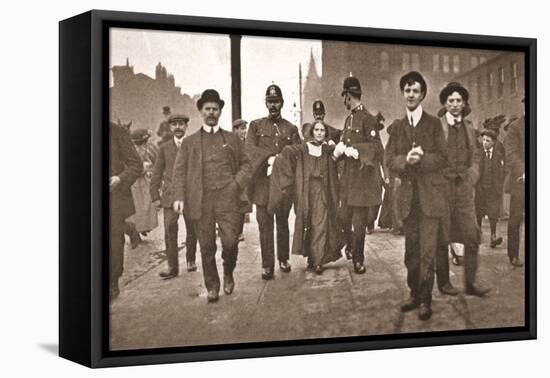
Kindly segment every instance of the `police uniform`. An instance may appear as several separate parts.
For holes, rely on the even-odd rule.
[[[292,203],[291,198],[287,199],[277,210],[274,215],[268,213],[267,208],[269,193],[270,178],[268,174],[268,164],[263,164],[257,172],[251,184],[251,198],[256,207],[256,214],[259,228],[262,263],[266,279],[272,278],[274,266],[274,216],[276,221],[277,237],[277,256],[279,263],[286,265],[289,258],[289,233],[288,218]],[[300,144],[301,142],[297,127],[288,121],[281,117],[274,119],[270,117],[266,117],[251,121],[247,133],[246,144],[266,151],[272,156],[278,155],[284,147],[294,144]],[[282,101],[283,97],[280,88],[273,84],[267,88],[266,99],[278,99]],[[290,270],[285,266],[284,271]]]
[[[340,135],[341,131],[325,122],[324,120],[315,120],[310,123],[305,123],[302,127],[302,135],[305,141],[311,139],[311,128],[315,123],[319,122],[323,123],[326,127],[328,135],[326,137],[326,141],[333,141],[334,143],[338,143],[340,139]],[[313,102],[313,116],[319,115],[323,115],[323,118],[326,113],[324,103],[318,99]]]
[[[354,108],[345,120],[344,127],[341,133],[340,140],[345,146],[356,148],[359,152],[359,160],[352,157],[344,157],[340,186],[340,216],[346,240],[351,247],[351,253],[356,273],[364,273],[364,245],[366,229],[369,222],[369,208],[381,205],[382,186],[383,182],[380,171],[380,165],[383,160],[383,148],[379,134],[379,122],[360,104]],[[359,81],[354,77],[347,77],[344,82],[344,88],[342,95],[348,93],[360,95],[361,89]]]

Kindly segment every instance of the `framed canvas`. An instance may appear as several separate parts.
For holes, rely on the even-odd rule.
[[[532,339],[536,337],[536,39],[521,38],[119,12],[94,10],[60,22],[60,184],[59,355],[90,367],[101,367]]]

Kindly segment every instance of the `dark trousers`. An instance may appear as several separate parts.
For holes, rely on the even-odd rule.
[[[219,291],[220,287],[220,281],[217,269],[215,256],[217,248],[216,243],[216,222],[217,224],[222,247],[222,254],[224,274],[232,274],[236,264],[238,252],[238,232],[242,214],[238,212],[236,201],[230,201],[229,198],[236,197],[235,193],[228,193],[229,187],[217,190],[206,190],[203,195],[202,210],[201,218],[194,221],[196,233],[199,241],[205,285],[208,291]]]
[[[488,216],[490,224],[491,236],[496,236],[496,228],[502,205],[502,196],[494,192],[493,188],[488,188],[481,188],[476,191],[475,205],[478,225],[481,229],[482,223],[482,219],[486,214]]]
[[[179,272],[178,245],[178,234],[179,228],[178,226],[179,214],[171,208],[164,208],[164,233],[168,266],[169,270]],[[186,262],[195,262],[197,242],[197,239],[194,227],[192,221],[188,219],[184,212],[184,218],[186,230]]]
[[[464,255],[465,283],[467,287],[473,285],[475,282],[478,263],[479,239],[480,231],[477,221],[474,199],[474,188],[468,183],[461,180],[458,184],[454,181],[448,181],[448,194],[449,210],[450,210],[447,227],[449,231],[451,242],[464,243]],[[439,288],[449,282],[449,272],[448,243],[440,241],[438,246],[437,261],[437,279]]]
[[[369,221],[369,207],[360,207],[343,205],[341,212],[341,220],[345,238],[348,245],[351,245],[352,258],[353,262],[364,263],[364,254],[365,230]]]
[[[422,212],[418,196],[414,194],[409,215],[403,222],[403,228],[405,236],[405,265],[407,269],[407,283],[410,289],[411,296],[418,302],[431,306],[432,292],[434,280],[434,262],[436,258],[436,254],[438,239],[438,234],[442,226],[442,222],[441,218],[435,217],[428,217]]]
[[[380,209],[380,205],[374,205],[376,206],[371,206],[367,207],[367,226],[369,230],[373,230],[375,222],[378,217],[378,214]]]
[[[110,222],[110,249],[109,253],[110,285],[112,286],[116,285],[118,288],[118,280],[123,273],[124,251],[125,237],[124,239],[125,217],[111,213]]]
[[[508,222],[507,233],[508,256],[511,259],[515,257],[519,257],[520,233],[521,223],[523,216],[525,199],[524,194],[524,188],[523,186],[519,188],[515,188],[511,195],[510,206],[510,214]]]
[[[277,258],[279,262],[289,260],[289,228],[288,219],[292,203],[290,200],[284,200],[273,215],[269,214],[265,206],[256,205],[256,216],[259,228],[262,263],[262,268],[273,268],[275,264],[274,257],[275,252],[274,243],[274,223],[276,224],[277,244]]]

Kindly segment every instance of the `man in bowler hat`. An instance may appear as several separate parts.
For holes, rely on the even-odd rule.
[[[468,106],[469,92],[460,83],[451,82],[441,90],[439,98],[441,104],[445,106],[446,112],[440,119],[442,131],[445,139],[445,145],[448,164],[442,172],[447,184],[449,212],[446,225],[451,242],[456,242],[464,244],[465,294],[484,297],[490,290],[476,285],[476,275],[478,264],[479,236],[480,232],[476,219],[475,203],[474,198],[475,186],[479,178],[479,162],[480,156],[474,129],[472,123],[464,117],[464,110]],[[437,281],[439,290],[443,293],[449,295],[457,295],[459,291],[451,284],[449,276],[448,241],[446,237],[439,241],[437,260]]]
[[[234,133],[221,129],[218,122],[225,104],[215,89],[206,89],[196,103],[204,124],[199,130],[183,140],[177,155],[173,174],[174,210],[181,214],[184,210],[189,219],[194,222],[201,251],[202,265],[208,302],[215,302],[219,299],[220,281],[216,265],[216,223],[221,241],[224,276],[223,289],[226,295],[232,294],[235,284],[233,274],[236,265],[238,250],[238,230],[241,218],[238,206],[238,201],[241,190],[245,188],[250,178],[249,162],[244,152],[242,143]]]
[[[339,213],[348,246],[347,251],[351,250],[351,256],[355,273],[362,274],[366,272],[364,261],[364,244],[367,227],[369,223],[369,208],[380,206],[382,199],[382,178],[380,168],[383,161],[383,147],[379,135],[379,124],[375,117],[369,113],[361,102],[361,85],[357,78],[351,76],[344,79],[342,95],[346,109],[351,113],[346,117],[340,139],[333,152],[334,158],[343,160],[343,168],[340,180],[340,206]]]
[[[163,208],[164,226],[164,232],[168,269],[159,273],[159,276],[164,279],[168,279],[176,277],[179,273],[178,244],[178,222],[180,214],[173,210],[173,203],[172,176],[177,154],[182,143],[188,127],[189,117],[183,114],[172,114],[168,119],[171,134],[173,137],[159,146],[159,154],[153,170],[150,186],[150,190],[153,203],[158,209]],[[191,272],[197,270],[195,261],[197,240],[193,224],[184,210],[183,215],[185,223],[186,233],[186,253],[187,271]]]
[[[274,233],[274,219],[275,219],[277,239],[277,257],[281,271],[287,273],[292,269],[289,263],[289,230],[288,219],[292,203],[291,195],[285,199],[272,216],[267,209],[271,169],[274,160],[284,147],[293,144],[300,144],[301,141],[297,127],[282,117],[281,112],[284,102],[281,89],[276,84],[272,84],[267,87],[265,95],[265,104],[268,111],[267,117],[251,121],[247,134],[246,145],[263,150],[269,157],[256,172],[251,184],[252,203],[256,204],[256,215],[259,227],[262,262],[262,279],[267,280],[273,279],[275,262]]]
[[[430,319],[432,313],[431,306],[435,261],[439,234],[443,228],[444,217],[447,213],[446,183],[441,171],[447,166],[445,140],[440,120],[424,111],[421,104],[427,93],[427,85],[422,75],[415,70],[404,75],[400,80],[399,85],[406,105],[405,116],[401,119],[394,121],[386,149],[386,159],[388,167],[401,182],[395,193],[399,216],[403,221],[403,229],[405,236],[405,263],[407,270],[407,281],[410,291],[410,297],[401,307],[401,311],[407,312],[418,308],[418,317],[422,320]]]

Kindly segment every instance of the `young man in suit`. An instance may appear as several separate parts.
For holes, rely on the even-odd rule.
[[[410,297],[401,307],[401,311],[407,312],[418,308],[418,317],[422,320],[430,319],[432,313],[431,305],[436,253],[438,244],[438,236],[442,231],[447,212],[446,183],[441,171],[447,166],[445,142],[440,120],[424,111],[421,104],[427,94],[427,84],[420,73],[412,71],[402,77],[399,84],[406,104],[406,113],[403,118],[393,123],[393,127],[386,149],[386,160],[388,167],[401,182],[396,192],[399,217],[403,220],[403,229],[405,236],[405,263],[407,270],[407,281],[410,291]]]
[[[172,138],[160,144],[158,157],[153,169],[150,186],[151,197],[154,205],[158,209],[163,208],[164,226],[164,232],[168,269],[159,273],[159,276],[164,279],[168,279],[176,277],[179,273],[178,244],[178,226],[179,214],[173,210],[172,176],[177,153],[182,143],[188,127],[189,118],[185,115],[179,114],[171,114],[167,120]],[[191,272],[197,269],[195,261],[197,240],[193,224],[184,212],[184,217],[186,229],[186,254],[187,270]]]
[[[479,177],[479,152],[473,124],[465,118],[464,110],[468,104],[469,92],[460,83],[451,82],[441,90],[439,98],[441,104],[445,106],[446,112],[440,119],[441,128],[444,136],[446,153],[448,164],[442,171],[447,183],[448,201],[449,208],[448,227],[449,233],[440,240],[437,257],[437,281],[439,290],[443,293],[449,295],[457,295],[459,291],[451,284],[449,276],[448,241],[446,236],[450,237],[450,241],[464,244],[465,294],[484,297],[490,290],[476,285],[476,274],[478,263],[479,237],[479,228],[477,224],[474,197],[475,186]]]
[[[375,117],[369,113],[361,102],[362,89],[359,80],[352,75],[344,79],[342,95],[345,107],[351,113],[346,117],[339,141],[334,150],[334,158],[343,160],[343,168],[340,180],[340,217],[348,246],[351,245],[351,255],[355,274],[364,274],[366,270],[364,263],[364,246],[366,231],[369,221],[372,217],[369,212],[372,207],[378,207],[382,201],[382,178],[380,168],[383,161],[383,147],[378,133],[379,129],[379,124]]]
[[[110,123],[110,152],[109,185],[110,196],[109,200],[110,210],[110,299],[113,300],[119,295],[119,288],[118,281],[123,272],[124,252],[124,237],[125,219],[129,216],[135,213],[135,208],[130,187],[143,172],[143,165],[140,157],[131,141],[128,130],[114,123]]]
[[[181,214],[184,210],[189,219],[194,222],[201,251],[202,265],[208,302],[215,302],[219,299],[220,281],[216,264],[216,224],[218,225],[222,248],[223,270],[223,290],[226,295],[232,294],[235,284],[233,274],[236,265],[238,250],[238,235],[241,216],[239,209],[240,192],[245,188],[250,179],[250,165],[241,142],[233,132],[221,129],[218,123],[225,102],[220,97],[215,89],[206,89],[196,103],[204,123],[200,129],[183,140],[177,155],[173,174],[174,210]]]
[[[276,211],[274,215],[268,213],[267,208],[269,193],[271,167],[276,156],[288,145],[301,143],[298,128],[287,120],[281,117],[281,112],[284,102],[281,89],[276,84],[272,84],[267,87],[265,98],[265,104],[269,113],[267,117],[251,121],[247,132],[246,145],[254,149],[258,148],[270,155],[266,163],[262,164],[260,168],[256,173],[251,185],[252,203],[256,205],[256,214],[259,230],[262,261],[262,279],[267,280],[273,279],[275,262],[274,231],[274,219],[276,224],[277,244],[277,257],[281,271],[287,273],[291,271],[291,267],[289,263],[289,231],[288,218],[292,205],[292,201],[289,197]],[[256,165],[257,161],[252,163]]]
[[[491,249],[502,243],[502,237],[497,237],[496,232],[496,228],[499,216],[503,193],[504,173],[504,161],[505,157],[500,150],[496,148],[495,143],[497,139],[497,134],[492,130],[486,129],[481,132],[482,143],[482,147],[480,163],[480,177],[476,187],[476,193],[475,200],[478,225],[481,229],[483,217],[487,215],[489,219],[491,236],[490,241]]]

